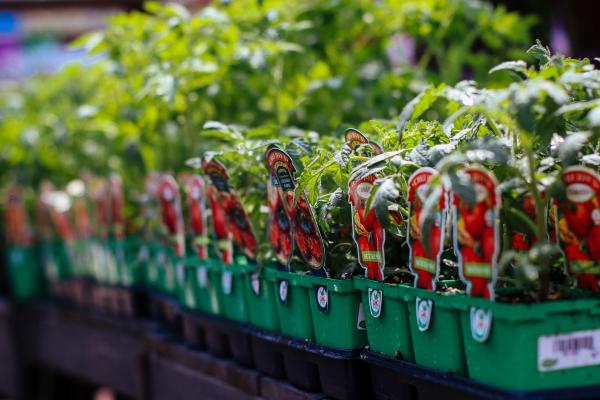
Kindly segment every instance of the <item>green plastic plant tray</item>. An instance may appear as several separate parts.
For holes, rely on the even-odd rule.
[[[315,337],[311,309],[309,293],[312,291],[308,281],[303,279],[303,276],[292,272],[278,271],[273,271],[275,279],[275,303],[280,325],[280,330],[282,334],[298,339],[313,341]],[[283,296],[286,300],[281,300]],[[281,294],[285,291],[285,295]]]
[[[466,375],[466,363],[463,346],[463,340],[460,311],[463,303],[459,299],[465,296],[461,294],[444,294],[411,287],[407,289],[411,297],[408,303],[409,319],[415,360],[417,364],[447,372],[451,372]]]
[[[276,303],[277,299],[275,289],[275,283],[276,279],[275,270],[270,267],[262,268],[260,275],[255,278],[253,278],[253,271],[249,271],[246,275],[245,287],[246,293],[246,302],[248,306],[248,320],[253,326],[273,332],[279,332],[280,328],[279,319],[276,307]],[[257,280],[253,283],[253,279]]]
[[[361,292],[368,342],[370,350],[394,358],[401,358],[408,361],[414,361],[414,355],[409,318],[408,306],[410,306],[410,300],[409,287],[401,285],[389,284],[369,279],[362,277],[354,277],[355,288]],[[381,293],[384,295],[380,300],[379,311],[376,307],[372,312],[369,299],[370,295]]]
[[[472,379],[494,386],[519,390],[536,390],[597,385],[600,381],[600,359],[597,354],[600,343],[600,299],[589,299],[554,301],[540,304],[503,304],[464,296],[462,318],[464,345],[469,375]],[[491,316],[489,324],[487,316]],[[595,359],[592,353],[596,353]]]
[[[220,315],[220,305],[219,292],[214,284],[218,282],[218,274],[216,270],[220,262],[211,259],[207,260],[200,260],[195,256],[191,256],[186,259],[186,281],[183,299],[184,303],[188,308],[211,314]]]
[[[27,246],[10,245],[7,250],[8,262],[11,290],[14,299],[18,301],[26,301],[37,297],[42,293],[43,285],[43,277],[42,272],[38,265],[35,248]]]
[[[58,240],[49,245],[47,256],[48,256],[44,270],[46,278],[49,282],[56,282],[60,280],[66,279],[72,276],[71,269],[71,259],[68,244],[65,242]]]
[[[361,349],[367,344],[366,329],[358,323],[363,319],[359,314],[361,299],[361,294],[356,290],[352,279],[341,280],[307,275],[303,275],[299,277],[309,288],[309,296],[316,343],[326,346],[339,349]]]
[[[248,308],[246,302],[246,275],[248,272],[248,266],[241,262],[237,262],[233,264],[222,264],[217,278],[213,283],[217,286],[218,294],[221,303],[222,311],[222,316],[231,320],[242,322],[248,322]]]

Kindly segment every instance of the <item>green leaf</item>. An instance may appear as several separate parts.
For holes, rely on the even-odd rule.
[[[521,60],[516,61],[507,61],[500,64],[491,69],[490,69],[489,73],[492,74],[499,71],[508,71],[513,73],[517,77],[521,79],[528,79],[527,66],[526,62]]]

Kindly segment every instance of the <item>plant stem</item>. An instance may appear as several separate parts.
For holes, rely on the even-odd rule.
[[[525,151],[527,159],[529,172],[529,180],[528,182],[529,190],[535,202],[536,220],[536,231],[537,237],[539,242],[547,240],[545,236],[546,229],[546,207],[537,186],[537,183],[535,179],[535,161],[533,151],[529,140],[525,140]],[[550,282],[550,267],[548,258],[544,256],[540,258],[540,282],[539,295],[540,299],[544,299],[548,297]]]

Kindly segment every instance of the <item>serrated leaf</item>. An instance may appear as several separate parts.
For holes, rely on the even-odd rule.
[[[598,154],[587,154],[589,155],[584,155],[582,158],[582,162],[585,164],[591,165],[593,166],[600,167],[600,155]]]
[[[527,54],[539,61],[541,65],[547,64],[551,60],[552,56],[550,50],[546,47],[543,46],[539,40],[537,40],[535,45],[531,46],[527,51]]]
[[[574,162],[578,156],[579,152],[588,141],[591,136],[591,132],[577,132],[568,135],[565,139],[560,145],[558,149],[558,153],[560,161],[565,164],[570,164]]]

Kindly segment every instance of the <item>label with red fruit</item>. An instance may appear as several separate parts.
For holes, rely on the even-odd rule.
[[[21,187],[15,184],[9,187],[6,193],[5,212],[6,238],[9,243],[25,246],[31,244],[33,239],[33,235],[30,227],[25,208]]]
[[[95,206],[97,222],[97,230],[98,234],[103,240],[107,240],[110,233],[110,200],[108,184],[105,179],[99,179],[92,192],[92,195]]]
[[[194,174],[186,178],[186,187],[185,187],[188,206],[190,230],[192,235],[193,245],[197,253],[199,258],[204,260],[208,258],[208,240],[205,207],[205,200],[206,196],[204,182],[200,175]]]
[[[286,212],[292,224],[292,230],[296,246],[305,262],[310,266],[313,274],[321,276],[327,276],[325,269],[325,245],[314,216],[314,212],[304,193],[296,197],[296,184],[295,173],[296,169],[290,156],[284,151],[276,147],[271,147],[266,154],[266,163],[270,173],[275,179],[277,183],[276,187],[280,194]]]
[[[185,249],[184,226],[178,185],[173,177],[169,175],[164,175],[158,184],[157,193],[161,205],[162,213],[162,222],[168,230],[170,237],[170,242],[173,246],[175,250],[175,254],[180,257],[185,256]]]
[[[213,226],[217,240],[217,247],[222,256],[222,261],[228,264],[233,262],[231,239],[233,239],[243,254],[250,260],[255,260],[257,253],[257,241],[249,218],[243,207],[235,190],[229,183],[229,175],[224,165],[215,159],[202,161],[202,166],[209,179],[208,197],[213,214]]]
[[[499,248],[499,230],[498,219],[500,203],[500,199],[497,188],[497,181],[492,173],[479,166],[472,166],[461,170],[473,184],[475,195],[474,202],[463,199],[457,194],[453,194],[454,240],[454,246],[458,251],[459,270],[461,278],[467,285],[467,293],[473,296],[494,299],[493,287],[496,276],[496,265]]]
[[[349,201],[351,206],[353,238],[357,247],[358,259],[361,266],[366,272],[367,277],[374,280],[383,281],[385,262],[385,231],[381,222],[377,217],[374,209],[367,210],[367,203],[377,176],[373,174],[367,176],[355,178],[351,176],[348,187]],[[376,143],[372,143],[360,132],[350,128],[345,134],[346,144],[354,153],[362,147],[369,144],[374,154],[381,154],[381,149]]]
[[[440,197],[435,210],[435,219],[426,238],[423,233],[423,223],[421,216],[428,194],[431,180],[438,174],[432,167],[422,167],[413,173],[408,182],[409,223],[407,237],[407,242],[409,246],[409,266],[415,277],[414,283],[415,287],[431,290],[435,290],[435,286],[439,273],[441,255],[444,247],[447,209],[447,198],[444,192]]]
[[[284,270],[289,270],[289,266],[294,248],[294,241],[291,224],[290,220],[284,207],[283,201],[281,197],[280,192],[277,188],[277,181],[272,175],[267,183],[267,189],[269,212],[269,224],[271,244],[278,262]]]
[[[574,166],[566,169],[563,174],[563,181],[566,191],[564,199],[558,201],[559,227],[560,241],[565,255],[567,272],[577,278],[579,287],[590,289],[594,291],[599,291],[598,276],[600,272],[600,175],[590,169],[584,167]]]

